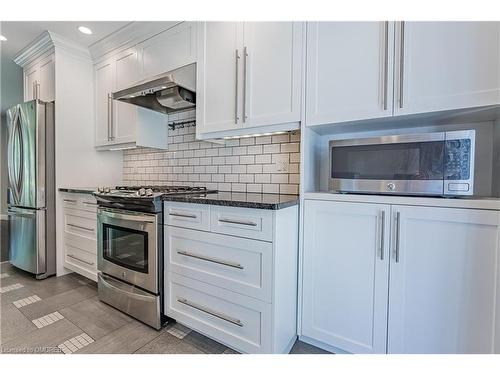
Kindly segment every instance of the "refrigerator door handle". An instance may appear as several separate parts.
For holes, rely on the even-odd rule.
[[[24,152],[22,142],[22,133],[20,127],[20,109],[21,108],[17,107],[14,117],[13,122],[9,136],[8,145],[8,170],[9,184],[11,189],[14,202],[12,202],[14,205],[19,204],[20,198],[20,189],[22,169],[23,167],[21,161],[22,155],[16,162],[14,154],[16,151],[14,148],[14,144],[16,133],[19,137],[19,146],[20,156]],[[17,177],[16,174],[16,168],[17,170]]]
[[[23,120],[22,113],[22,112],[19,114],[20,118],[18,122],[19,130],[19,135],[20,143],[19,141],[20,147],[20,164],[18,178],[18,200],[21,200],[22,191],[23,185],[24,169],[25,157],[24,142],[23,129],[23,125],[21,121]]]

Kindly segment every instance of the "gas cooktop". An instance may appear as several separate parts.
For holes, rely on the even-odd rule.
[[[137,211],[154,212],[161,212],[162,195],[180,195],[203,194],[217,193],[217,190],[210,190],[205,187],[173,186],[117,186],[113,188],[107,187],[100,187],[97,192],[93,193],[97,200],[99,206]]]

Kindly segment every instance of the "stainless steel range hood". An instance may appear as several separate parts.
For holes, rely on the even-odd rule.
[[[113,99],[118,100],[150,109],[162,113],[168,113],[177,112],[194,108],[196,104],[195,86],[196,82],[196,67],[194,63],[186,66],[152,78],[149,80],[141,82],[129,88],[113,93]]]

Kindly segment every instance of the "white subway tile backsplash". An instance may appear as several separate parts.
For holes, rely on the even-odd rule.
[[[278,144],[272,144],[270,145],[264,145],[263,148],[263,153],[266,154],[279,153],[280,151],[280,145]]]
[[[243,146],[254,145],[255,143],[255,138],[253,137],[249,137],[247,138],[241,138],[240,141],[240,145]]]
[[[172,185],[205,186],[210,189],[217,189],[221,191],[235,191],[240,192],[297,194],[299,190],[300,132],[225,140],[223,144],[195,140],[195,127],[187,127],[169,131],[168,150],[141,148],[123,151],[123,179],[125,185]],[[194,112],[182,113],[169,117],[170,121],[175,121],[182,115],[183,119],[194,117]],[[282,162],[289,163],[287,172],[278,171]]]

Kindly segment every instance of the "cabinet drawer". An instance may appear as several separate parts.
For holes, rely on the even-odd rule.
[[[210,219],[212,232],[225,234],[268,241],[273,241],[273,212],[268,210],[216,206],[212,206]]]
[[[97,274],[97,258],[96,254],[91,253],[75,247],[70,244],[65,243],[65,262],[69,264],[93,273]]]
[[[96,239],[97,225],[96,215],[90,212],[81,210],[65,209],[64,212],[64,241],[74,247],[96,254],[97,252],[97,243]]]
[[[164,221],[166,225],[172,225],[181,227],[206,231],[210,231],[210,206],[206,205],[186,203],[172,202],[165,202],[164,207]]]
[[[172,272],[187,276],[216,286],[265,301],[271,303],[271,279],[273,263],[272,252],[273,248],[271,243],[218,234],[204,232],[167,226],[165,230],[165,246],[167,257],[167,269]]]
[[[97,202],[94,196],[90,194],[84,194],[68,193],[62,195],[62,202],[64,208],[69,208],[82,210],[92,212],[97,212]]]
[[[167,314],[178,321],[239,351],[249,353],[263,353],[270,352],[271,344],[271,305],[257,300],[191,279],[171,273],[167,278],[168,284],[166,306]]]

